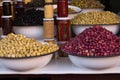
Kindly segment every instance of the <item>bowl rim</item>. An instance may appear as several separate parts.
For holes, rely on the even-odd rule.
[[[34,56],[24,57],[0,57],[0,59],[27,59],[31,58],[40,57],[52,54],[56,53],[59,49],[59,47],[56,51],[49,53],[41,55]],[[43,44],[48,44],[48,42],[47,42],[36,40],[37,42],[41,42]]]
[[[102,26],[107,25],[105,26],[116,25],[120,25],[120,23],[115,23],[111,24],[71,24],[71,26],[86,26],[84,27],[89,26]]]
[[[75,14],[79,13],[83,11],[82,9],[76,6],[70,5],[68,5],[68,8],[72,8],[70,7],[76,8],[81,10],[73,12],[68,12],[68,14]],[[55,3],[53,6],[57,6]],[[54,7],[55,10],[57,7]],[[53,12],[56,13],[58,12]]]
[[[83,56],[75,54],[71,54],[67,52],[65,52],[65,51],[61,49],[61,50],[69,55],[80,57],[87,58],[108,58],[113,57],[120,56],[120,54],[108,56],[87,56],[81,55]]]
[[[52,52],[47,54],[35,56],[25,57],[14,57],[16,58],[10,57],[0,57],[0,59],[14,59],[12,60],[16,59],[20,59],[18,60],[23,59],[28,59],[33,58],[40,57],[48,55],[53,54],[59,50]]]

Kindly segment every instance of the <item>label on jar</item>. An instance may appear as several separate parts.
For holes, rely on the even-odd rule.
[[[54,20],[44,20],[44,38],[54,38]]]
[[[62,42],[67,41],[69,41],[71,37],[71,31],[70,24],[70,20],[57,20],[57,35],[58,41]]]
[[[10,18],[2,18],[2,27],[3,35],[8,35],[8,34],[13,32],[12,29],[13,29],[12,24],[12,17]]]

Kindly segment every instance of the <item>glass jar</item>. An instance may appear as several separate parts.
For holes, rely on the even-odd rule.
[[[44,37],[45,39],[49,39],[54,38],[54,19],[53,18],[49,19],[45,18],[42,20],[44,20],[43,24],[44,22],[43,26],[44,24]]]
[[[2,2],[0,2],[0,28],[2,24],[2,17],[1,19],[2,13]]]
[[[12,16],[2,16],[2,27],[3,35],[8,35],[8,34],[13,32],[12,29],[13,29],[12,24]]]
[[[3,0],[2,4],[3,6],[3,15],[6,16],[12,15],[11,4],[11,0]]]
[[[57,14],[58,12],[58,17],[68,17],[68,0],[58,0],[57,9],[58,7],[57,11],[58,9]]]
[[[70,22],[70,18],[66,17],[67,18],[57,18],[57,38],[59,43],[63,43],[70,40],[71,36],[71,31]]]
[[[45,10],[44,13],[45,18],[53,18],[54,14],[54,12],[53,5],[51,4],[46,4],[44,7]]]

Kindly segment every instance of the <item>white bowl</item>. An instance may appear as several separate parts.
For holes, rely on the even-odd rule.
[[[22,34],[28,37],[38,39],[36,40],[40,40],[42,35],[43,38],[44,33],[43,26],[14,26],[13,29],[16,34]]]
[[[78,14],[83,10],[78,7],[69,5],[68,4],[68,8],[70,8],[76,11],[74,12],[76,13],[70,13],[69,12],[68,17],[71,19],[78,15]],[[57,7],[57,5],[53,5],[54,9],[58,8]],[[56,12],[55,15],[57,16]]]
[[[82,32],[87,28],[92,27],[97,25],[72,25],[73,32],[77,35],[78,35]],[[113,24],[109,25],[99,25],[114,33],[114,34],[118,34],[117,33],[119,30],[119,25],[117,24]]]
[[[56,52],[53,52],[46,54],[38,56],[25,57],[21,58],[14,58],[4,57],[0,57],[0,63],[4,65],[2,66],[4,66],[9,69],[17,71],[25,71],[32,70],[37,68],[41,68],[40,69],[44,67],[50,62],[53,57],[53,53],[54,54],[58,51],[54,51]],[[39,41],[43,44],[49,44],[47,42]],[[3,35],[3,39],[5,37],[7,37]]]
[[[84,13],[96,11],[105,11],[102,9],[82,9],[82,12],[80,13]]]
[[[98,70],[111,68],[117,66],[119,62],[119,56],[104,57],[83,57],[79,56],[69,55],[69,59],[70,59],[72,63],[78,67],[85,67],[85,68]]]
[[[47,65],[50,61],[53,55],[54,54],[51,54],[47,55],[35,57],[25,58],[16,59],[18,58],[15,59],[7,58],[0,58],[0,61],[3,65],[4,66],[9,69],[17,71],[26,71],[31,70],[37,68],[41,68]]]

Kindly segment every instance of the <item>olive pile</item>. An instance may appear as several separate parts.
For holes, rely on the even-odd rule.
[[[14,26],[30,26],[43,25],[44,11],[37,10],[33,8],[31,9],[26,9],[24,15],[23,16],[19,16],[14,19]]]
[[[30,0],[32,1],[26,4],[25,5],[26,8],[35,7],[33,8],[40,7],[44,7],[45,1],[46,0]]]
[[[46,44],[41,44],[43,43],[39,42],[32,38],[27,38],[23,35],[19,34],[16,34],[16,35],[12,33],[10,34],[6,37],[0,41],[0,57],[5,57],[14,58],[18,58],[29,57],[43,55],[48,54],[52,52],[54,52],[58,50],[58,46],[55,44],[50,43]]]
[[[88,8],[86,9],[90,8],[88,9],[95,8],[104,8],[104,5],[102,4],[97,0],[73,0],[68,4],[75,6],[77,6],[83,9],[84,9]]]
[[[94,12],[82,13],[74,17],[71,21],[72,24],[77,24],[75,25],[82,24],[84,25],[85,24],[113,24],[120,23],[120,16],[119,16],[112,12],[106,11],[102,12],[92,11]]]

